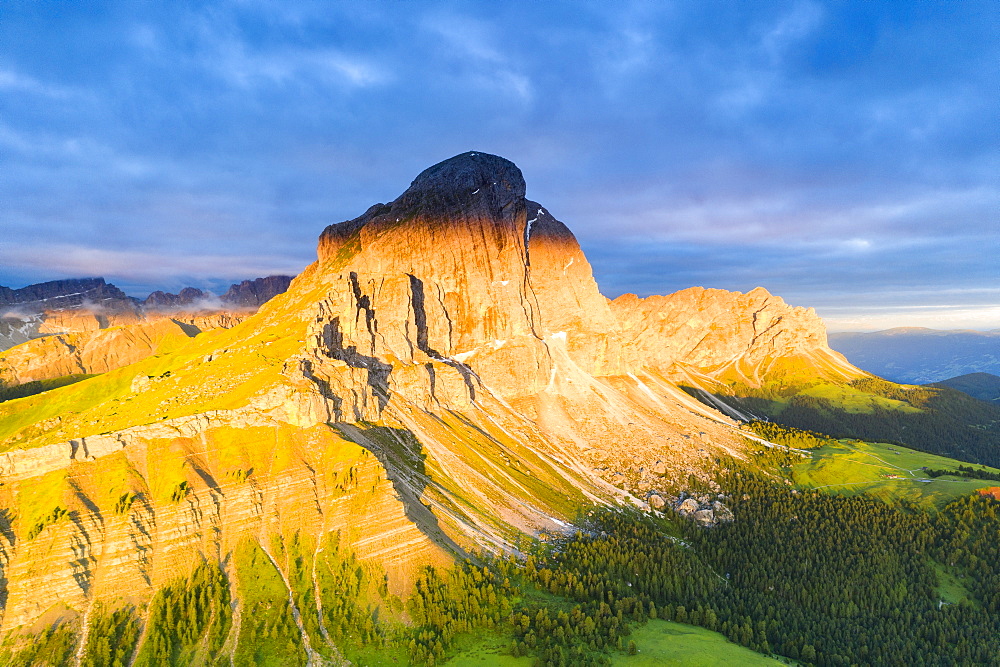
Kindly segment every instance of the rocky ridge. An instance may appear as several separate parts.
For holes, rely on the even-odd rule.
[[[669,297],[605,299],[599,292],[586,259],[571,232],[541,205],[526,199],[521,170],[505,159],[471,151],[423,171],[397,200],[373,206],[359,218],[330,226],[320,236],[317,261],[256,313],[229,329],[173,338],[171,348],[46,395],[0,403],[0,483],[3,629],[25,627],[58,604],[83,615],[96,600],[127,596],[142,603],[170,577],[189,568],[195,553],[221,561],[248,535],[262,544],[297,533],[313,539],[336,530],[359,557],[385,565],[392,591],[406,592],[418,565],[448,562],[471,549],[512,550],[519,534],[566,529],[583,502],[653,504],[694,476],[708,482],[717,460],[744,456],[748,442],[737,421],[697,401],[679,387],[680,378],[734,374],[756,381],[808,361],[817,372],[860,374],[827,348],[818,318],[758,290],[745,295],[698,289]],[[724,509],[708,501],[691,510],[724,521]]]

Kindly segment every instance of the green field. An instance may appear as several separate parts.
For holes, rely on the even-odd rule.
[[[951,604],[959,604],[964,603],[978,606],[976,599],[965,584],[965,576],[958,573],[954,567],[949,567],[936,562],[933,563],[938,579],[938,584],[935,591],[938,596],[943,602]]]
[[[848,413],[873,413],[876,409],[891,410],[913,413],[920,413],[919,409],[901,400],[892,399],[870,393],[847,385],[825,383],[812,386],[798,393],[798,395],[827,400]]]
[[[455,656],[441,663],[450,667],[531,667],[535,662],[535,657],[513,657],[510,653],[509,648],[512,635],[490,634],[475,636],[469,635],[456,637],[456,644],[459,650]]]
[[[639,652],[633,656],[616,653],[611,655],[612,666],[653,667],[675,665],[689,667],[705,667],[722,665],[761,666],[783,665],[783,663],[728,641],[723,635],[700,627],[660,620],[652,620],[634,631],[628,639],[635,642]]]
[[[790,468],[796,486],[852,495],[863,492],[889,500],[905,499],[923,504],[940,506],[958,497],[971,494],[982,488],[1000,485],[997,481],[979,480],[947,475],[930,479],[921,468],[926,467],[945,470],[955,470],[961,462],[948,458],[909,449],[901,446],[852,440],[840,440],[811,451],[811,458]],[[1000,472],[994,468],[985,468],[991,472]]]
[[[779,665],[783,663],[728,641],[723,635],[695,626],[659,620],[653,620],[633,630],[627,641],[634,641],[639,651],[637,655],[630,656],[620,652],[611,652],[611,664],[632,667],[650,667],[667,665],[702,666],[728,665],[765,666]],[[474,638],[468,636],[456,638],[460,648],[456,655],[443,663],[449,667],[528,667],[536,662],[534,657],[514,657],[508,653],[511,637],[507,635],[491,634]]]

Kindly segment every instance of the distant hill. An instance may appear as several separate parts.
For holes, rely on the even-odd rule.
[[[891,381],[910,384],[922,384],[940,382],[958,376],[976,373],[1000,374],[1000,330],[985,331],[959,330],[936,330],[924,328],[896,328],[872,333],[833,333],[829,335],[829,345],[858,367]]]
[[[965,393],[980,400],[1000,404],[1000,376],[989,373],[979,372],[959,376],[933,384],[933,386],[944,387],[949,387]]]

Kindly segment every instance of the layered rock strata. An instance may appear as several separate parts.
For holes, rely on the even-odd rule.
[[[385,565],[393,590],[404,592],[419,564],[442,563],[471,549],[510,550],[521,533],[566,529],[585,502],[645,504],[658,491],[710,476],[721,459],[744,456],[746,440],[736,421],[700,403],[678,387],[678,375],[737,373],[746,379],[764,381],[787,361],[811,360],[825,372],[856,372],[829,351],[815,315],[757,291],[744,295],[697,289],[666,297],[605,299],[574,236],[542,206],[526,199],[524,178],[514,164],[498,157],[472,151],[423,171],[399,198],[322,232],[316,261],[281,294],[236,326],[173,342],[168,350],[52,393],[0,404],[0,511],[0,559],[5,629],[24,627],[60,603],[83,614],[95,601],[125,594],[142,604],[166,579],[189,567],[195,553],[223,561],[248,534],[261,543],[299,531],[314,536],[342,530],[352,551]],[[641,499],[628,493],[644,485],[651,491]]]

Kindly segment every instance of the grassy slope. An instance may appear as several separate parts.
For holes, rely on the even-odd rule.
[[[814,378],[799,377],[793,382],[777,381],[754,387],[736,382],[715,386],[716,395],[744,411],[792,427],[814,431],[840,438],[856,438],[868,441],[896,442],[917,449],[971,462],[1000,466],[1000,407],[976,400],[958,391],[945,387],[894,384],[874,377],[859,378],[846,383]]]
[[[961,462],[955,460],[894,445],[847,440],[839,440],[814,450],[810,459],[794,466],[791,471],[793,480],[798,486],[845,494],[866,493],[889,500],[904,499],[928,505],[940,506],[958,497],[972,493],[979,489],[997,485],[994,481],[972,479],[946,475],[924,482],[928,478],[920,468],[925,467],[947,470],[957,469]],[[986,468],[992,472],[1000,472],[993,468]]]
[[[532,656],[514,657],[508,651],[513,636],[509,634],[499,634],[490,632],[474,635],[466,635],[456,638],[456,644],[459,650],[452,658],[445,660],[442,664],[452,667],[530,667],[535,664],[536,659]]]
[[[895,410],[912,413],[917,413],[921,410],[903,401],[884,397],[854,388],[848,385],[828,384],[813,385],[801,391],[796,395],[812,397],[829,401],[840,407],[846,412],[856,414],[862,413],[867,414],[873,413],[876,409]]]
[[[612,666],[657,667],[675,665],[690,667],[703,667],[727,665],[741,665],[749,667],[784,664],[729,641],[723,635],[700,627],[660,620],[653,620],[634,631],[628,639],[635,642],[639,652],[635,656],[612,654]]]
[[[935,591],[939,598],[946,603],[953,604],[967,603],[976,606],[980,606],[974,595],[963,582],[965,576],[952,567],[934,561],[933,565],[938,578],[938,584]]]
[[[719,633],[695,626],[660,620],[652,620],[634,630],[627,640],[635,642],[639,652],[634,656],[614,651],[610,656],[612,665],[626,667],[656,667],[674,665],[696,667],[731,665],[744,665],[748,667],[778,665],[783,663],[731,642]],[[457,639],[458,653],[441,664],[454,667],[527,667],[535,663],[535,657],[514,657],[508,652],[512,635],[490,633],[477,636],[468,635]]]
[[[88,379],[95,376],[92,374],[74,374],[56,378],[29,382],[16,386],[0,388],[0,402],[31,396],[55,389]]]
[[[180,334],[164,341],[155,355],[135,364],[40,394],[0,403],[0,451],[48,444],[76,437],[116,431],[133,426],[220,409],[233,409],[245,405],[250,397],[284,380],[281,373],[284,361],[298,352],[305,334],[310,305],[321,298],[321,285],[312,289],[279,296],[266,304],[257,315],[228,330],[211,330],[191,339]],[[133,380],[141,376],[152,379],[148,385],[137,392],[132,391]]]

